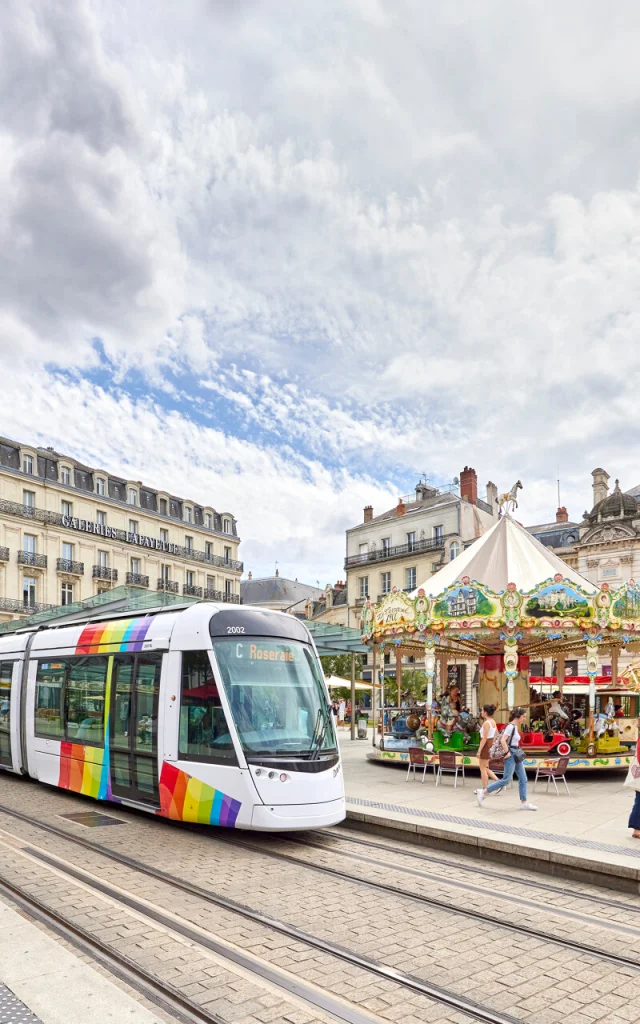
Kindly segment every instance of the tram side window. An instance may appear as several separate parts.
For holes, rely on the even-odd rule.
[[[179,744],[179,756],[188,759],[233,765],[237,764],[235,753],[207,652],[184,652],[182,660],[181,698]]]
[[[38,736],[86,744],[102,746],[106,681],[108,658],[99,656],[42,661],[38,665],[36,680],[35,731]]]
[[[9,661],[2,661],[0,665],[0,764],[11,766],[10,721],[10,702],[13,667],[14,663]]]

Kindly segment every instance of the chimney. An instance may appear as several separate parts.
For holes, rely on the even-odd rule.
[[[497,486],[493,482],[489,481],[486,488],[486,500],[491,509],[493,515],[496,513],[497,507],[498,491]]]
[[[364,507],[364,522],[367,523],[372,521],[373,517],[373,506],[369,505]]]
[[[593,483],[593,494],[594,506],[599,502],[608,496],[608,485],[609,475],[603,468],[597,468],[592,471]]]
[[[558,508],[556,514],[556,522],[568,522],[568,515],[567,508],[563,506]]]
[[[475,469],[466,466],[460,475],[460,492],[462,499],[473,505],[477,505],[477,475]]]
[[[398,516],[403,516],[406,512],[406,507],[402,499],[403,498],[398,498],[398,504],[396,510]]]
[[[327,584],[325,588],[325,609],[327,610],[331,608],[333,604],[333,590],[330,584]]]
[[[248,580],[252,580],[252,573],[250,570],[248,573]]]

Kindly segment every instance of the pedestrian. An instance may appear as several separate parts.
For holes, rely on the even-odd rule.
[[[635,783],[639,788],[636,789],[634,802],[629,819],[628,827],[633,829],[631,838],[640,839],[640,744],[640,738],[637,744],[635,756],[636,765],[632,765],[629,775],[633,778]],[[633,771],[635,766],[636,772]]]
[[[504,756],[504,770],[502,779],[493,782],[485,788],[476,791],[478,805],[482,806],[487,795],[497,792],[508,785],[515,773],[518,779],[520,803],[520,810],[533,811],[537,810],[536,806],[527,800],[527,777],[523,762],[525,754],[520,745],[521,741],[519,727],[524,721],[526,713],[523,708],[515,708],[511,713],[509,723],[500,735],[500,741]]]
[[[338,725],[344,727],[345,721],[345,714],[346,706],[344,698],[341,698],[339,702],[338,715]]]
[[[352,715],[351,701],[352,700],[348,699],[346,705],[346,717],[348,722],[351,723],[351,713]]]
[[[478,757],[481,776],[482,788],[482,792],[487,788],[489,776],[493,781],[497,781],[497,776],[489,769],[490,751],[493,744],[497,729],[496,723],[494,717],[495,709],[495,705],[489,704],[484,704],[481,714],[483,722],[480,734],[480,743],[478,753]]]

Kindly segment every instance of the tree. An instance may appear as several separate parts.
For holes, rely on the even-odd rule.
[[[325,655],[320,658],[325,677],[332,675],[350,680],[351,676],[351,654],[337,654],[333,655]],[[355,655],[356,679],[361,679],[362,659],[360,655]]]

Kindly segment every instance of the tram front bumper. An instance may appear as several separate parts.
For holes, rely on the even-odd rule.
[[[346,818],[346,808],[345,797],[326,802],[300,805],[278,805],[274,806],[254,805],[251,822],[251,828],[256,830],[273,831],[286,831],[308,829],[313,829],[338,823]]]

